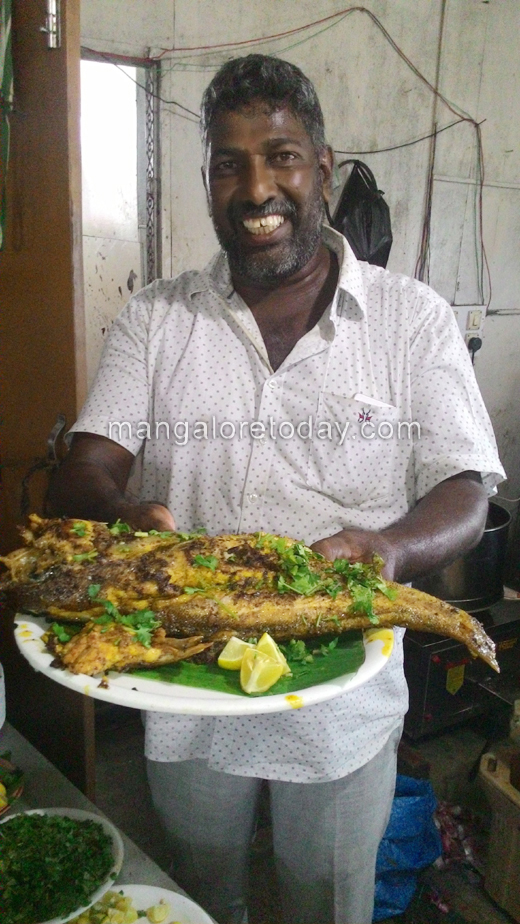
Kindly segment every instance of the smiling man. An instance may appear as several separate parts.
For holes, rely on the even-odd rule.
[[[333,160],[314,87],[297,67],[274,58],[254,54],[227,62],[212,80],[202,99],[203,175],[209,209],[222,249],[203,272],[187,270],[174,280],[159,280],[135,295],[112,326],[95,383],[74,430],[70,452],[52,486],[50,498],[56,513],[113,521],[119,518],[143,529],[206,528],[210,534],[267,531],[305,540],[328,557],[369,561],[380,553],[387,577],[405,581],[454,559],[477,543],[485,524],[488,493],[503,476],[491,429],[467,353],[449,306],[425,285],[356,260],[346,240],[324,225],[324,201],[329,197]],[[269,781],[274,850],[285,924],[368,924],[372,919],[376,853],[388,819],[395,783],[396,752],[408,699],[402,666],[402,631],[397,629],[389,662],[372,681],[319,705],[285,713],[243,717],[147,715],[146,748],[151,793],[172,845],[174,878],[222,924],[246,920],[248,858],[262,779]],[[142,486],[138,500],[124,495],[135,456],[143,452]],[[185,440],[169,438],[156,422],[182,423]],[[111,440],[112,422],[127,422]]]

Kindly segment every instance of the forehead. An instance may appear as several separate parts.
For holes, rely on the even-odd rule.
[[[252,146],[268,145],[285,140],[297,144],[303,148],[314,148],[309,135],[301,120],[285,107],[272,110],[265,104],[260,101],[235,110],[217,113],[208,133],[208,148],[211,154],[220,149],[237,148],[248,148]]]

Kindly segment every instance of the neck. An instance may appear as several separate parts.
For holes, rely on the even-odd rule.
[[[247,304],[251,308],[269,299],[274,293],[285,302],[301,301],[302,297],[316,296],[322,287],[329,274],[331,266],[331,252],[321,243],[315,253],[304,267],[294,274],[285,279],[269,281],[262,284],[250,281],[245,277],[232,273],[232,278],[235,290]]]
[[[291,352],[298,340],[316,325],[324,311],[333,299],[339,273],[338,261],[333,253],[322,245],[309,263],[298,273],[284,281],[269,287],[249,284],[246,280],[233,278],[236,290],[252,311],[264,341],[272,368],[277,369]]]

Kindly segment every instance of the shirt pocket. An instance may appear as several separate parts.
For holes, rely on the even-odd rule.
[[[353,507],[384,507],[395,502],[395,494],[401,481],[402,441],[399,437],[398,409],[389,405],[382,407],[331,392],[324,392],[319,395],[317,416],[312,439],[309,444],[306,484],[311,488],[329,496],[344,506]]]

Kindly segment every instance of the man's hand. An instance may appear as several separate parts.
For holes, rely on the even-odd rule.
[[[118,513],[118,519],[137,530],[148,531],[152,529],[163,531],[175,531],[176,527],[174,519],[169,510],[163,505],[156,503],[143,503],[141,504],[127,504],[122,506]]]
[[[390,539],[386,538],[384,534],[366,530],[354,529],[341,531],[328,538],[318,541],[311,547],[328,559],[333,561],[337,558],[343,558],[355,562],[371,563],[375,554],[379,555],[385,563],[382,573],[387,580],[394,580],[399,552]]]
[[[449,478],[435,486],[410,512],[399,521],[380,532],[374,532],[357,529],[347,529],[317,542],[311,547],[329,559],[344,558],[353,561],[371,562],[374,552],[386,562],[382,574],[385,578],[402,582],[408,582],[426,573],[438,570],[465,554],[478,543],[484,530],[488,508],[487,496],[478,472],[466,471]]]
[[[89,433],[74,434],[70,450],[52,478],[47,498],[47,505],[53,515],[77,517],[111,523],[115,523],[118,519],[137,529],[145,531],[152,529],[163,531],[175,530],[175,523],[172,514],[163,504],[152,503],[130,504],[125,494],[128,479],[134,459],[132,453],[110,439]]]

